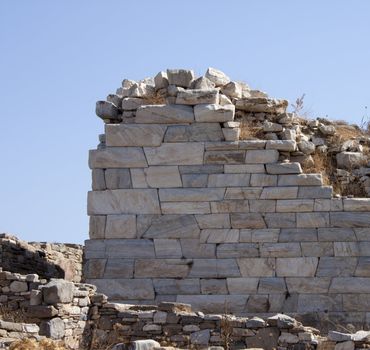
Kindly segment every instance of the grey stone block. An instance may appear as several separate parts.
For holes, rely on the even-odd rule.
[[[150,105],[139,107],[136,112],[135,122],[139,124],[185,124],[194,122],[194,115],[193,108],[190,106],[177,105],[171,104],[166,105]]]
[[[194,202],[200,201],[198,202],[207,201],[218,201],[223,199],[225,190],[224,188],[202,188],[196,189],[189,188],[185,189],[160,189],[159,194],[160,200],[166,202],[174,202],[178,201],[187,202]]]
[[[180,165],[179,168],[180,174],[206,174],[223,173],[223,169],[224,169],[223,165]]]
[[[130,171],[129,169],[106,169],[105,172],[105,180],[107,189],[121,189],[132,188],[132,185]]]
[[[351,241],[356,241],[356,237],[353,229],[351,228],[319,228],[318,231],[318,240],[321,241],[327,241],[331,242],[338,241],[342,242]]]
[[[188,142],[211,141],[223,141],[223,134],[220,125],[217,123],[196,123],[189,125],[183,125],[169,126],[165,135],[164,142]]]
[[[274,294],[285,293],[287,290],[286,284],[284,278],[274,277],[265,277],[260,279],[258,287],[258,293],[263,294]]]
[[[240,278],[227,278],[227,286],[230,294],[236,294],[243,295],[253,293],[257,293],[257,289],[259,281],[259,278],[247,277],[249,278],[242,277]]]
[[[258,257],[259,255],[258,244],[252,243],[222,243],[217,245],[217,258],[231,258],[252,257]]]
[[[314,204],[314,200],[312,199],[296,199],[288,200],[280,199],[282,200],[277,200],[276,205],[276,211],[279,212],[312,212],[313,210]]]
[[[133,278],[134,274],[134,260],[130,259],[119,259],[109,258],[111,259],[107,259],[106,264],[104,264],[104,271],[103,276],[100,277],[102,278]],[[88,277],[91,278],[98,278],[96,277]]]
[[[330,224],[329,213],[323,212],[316,212],[314,213],[297,213],[297,227],[300,228],[314,228],[329,227]]]
[[[209,214],[211,213],[210,204],[209,202],[202,202],[196,201],[198,202],[162,202],[161,205],[161,210],[162,214]]]
[[[279,156],[279,152],[276,150],[248,150],[246,154],[245,163],[255,164],[259,164],[274,163],[278,161]]]
[[[194,259],[189,276],[189,277],[212,278],[240,277],[239,269],[235,259]]]
[[[231,221],[231,227],[234,228],[265,228],[266,226],[265,222],[261,214],[257,213],[233,213],[230,215]]]
[[[111,148],[107,148],[96,150],[90,150],[89,155],[89,166],[91,169],[100,168],[119,168],[142,167],[147,167],[147,162],[142,148],[136,147],[115,147]]]
[[[264,187],[260,198],[263,199],[293,199],[297,198],[298,188],[299,187]]]
[[[298,297],[298,312],[301,313],[325,312],[332,311],[342,311],[343,306],[342,305],[342,296],[335,294],[328,295],[318,294],[300,294]]]
[[[105,190],[106,188],[106,186],[104,174],[104,170],[102,169],[92,169],[91,175],[92,173],[92,189],[95,190]]]
[[[315,275],[318,263],[318,258],[312,257],[297,257],[293,258],[276,258],[276,275],[283,277],[314,277]]]
[[[298,175],[279,175],[278,184],[278,186],[322,186],[323,182],[321,174],[300,174]]]
[[[232,187],[249,186],[250,178],[250,174],[210,174],[208,177],[208,187]]]
[[[264,217],[264,219],[266,223],[268,228],[289,228],[296,227],[296,214],[294,213],[266,213]]]
[[[302,173],[302,169],[300,163],[296,162],[292,162],[294,163],[278,163],[266,164],[266,172],[269,174],[298,174]]]
[[[235,108],[233,104],[221,106],[217,104],[200,104],[195,106],[194,107],[194,114],[196,122],[224,122],[233,121],[235,112]]]
[[[223,295],[228,294],[227,284],[226,283],[226,279],[201,279],[200,282],[201,290],[201,294],[205,294],[210,295],[214,294]]]
[[[320,186],[322,187],[316,186],[300,186],[299,189],[298,194],[298,198],[316,198],[320,199],[331,198],[333,190],[331,186]]]
[[[364,257],[359,257],[358,264],[356,268],[355,273],[354,275],[357,277],[370,277],[370,257],[366,256]],[[348,259],[347,257],[346,261]]]
[[[333,243],[331,242],[302,242],[301,244],[302,254],[303,256],[312,257],[334,256],[334,252]]]
[[[169,295],[188,294],[200,294],[201,292],[199,279],[153,279],[154,288],[156,293],[160,295],[166,295],[171,294]]]
[[[190,86],[192,82],[195,78],[194,72],[192,70],[178,69],[167,69],[167,78],[170,85],[174,85],[186,88],[190,87]]]
[[[106,253],[109,258],[155,258],[154,246],[152,240],[142,239],[111,239],[104,242],[105,248]]]
[[[262,187],[237,187],[235,188],[227,188],[226,191],[225,195],[225,199],[259,199],[261,195],[262,191]]]
[[[362,277],[334,277],[330,286],[329,293],[368,293],[370,289],[370,278]]]
[[[279,238],[279,242],[308,242],[317,241],[317,230],[315,229],[307,228],[309,229],[288,228],[286,229],[281,229],[280,235]]]
[[[95,216],[90,216],[89,225],[89,237],[92,239],[104,239],[105,231],[106,220],[106,216],[104,215],[99,215]]]
[[[227,173],[242,173],[261,174],[265,173],[265,166],[262,164],[235,164],[237,165],[229,164],[225,164],[224,168],[224,172]]]
[[[346,211],[370,211],[370,198],[352,198],[350,199],[343,199],[343,204],[345,212]]]
[[[195,217],[200,229],[224,228],[229,228],[231,227],[229,214],[210,214],[206,215],[195,215]]]
[[[238,263],[241,274],[244,277],[269,277],[274,276],[275,272],[275,258],[238,258]]]
[[[198,188],[207,187],[208,181],[208,174],[185,174],[181,176],[183,185],[183,187],[193,187]]]
[[[268,186],[277,186],[277,175],[259,174],[252,174],[251,176],[250,185],[253,186],[257,186],[261,187]]]
[[[135,278],[185,278],[189,275],[190,266],[189,261],[182,259],[139,259],[135,261],[134,274]]]
[[[274,243],[278,242],[279,234],[280,230],[278,229],[254,229],[249,231],[251,231],[251,241],[254,242],[258,243],[263,242],[270,242]]]
[[[192,105],[205,104],[218,104],[219,100],[219,89],[188,89],[186,90],[178,92],[176,98],[176,104]]]
[[[59,303],[71,303],[73,299],[74,283],[63,280],[53,280],[42,287],[43,300],[46,304],[51,305]]]
[[[306,277],[302,278],[298,277],[286,277],[286,281],[289,293],[315,294],[320,293],[328,293],[330,287],[331,278],[327,277],[314,277],[310,278]]]
[[[218,244],[221,243],[238,243],[239,241],[239,230],[237,229],[203,229],[201,232],[200,238],[200,242],[203,243],[214,243]]]
[[[154,244],[156,257],[159,258],[181,258],[183,255],[181,247],[179,240],[175,239],[166,239],[160,238],[158,239],[154,239]]]
[[[136,215],[108,215],[107,220],[105,232],[105,239],[120,238],[136,238]]]
[[[301,251],[300,244],[298,243],[293,242],[291,243],[262,243],[260,246],[260,251],[261,257],[300,257],[301,255]]]
[[[186,258],[215,258],[216,256],[216,245],[214,244],[206,244],[200,243],[199,239],[181,239],[181,244],[183,255]]]
[[[237,150],[233,151],[206,151],[204,154],[204,163],[207,164],[244,164],[245,162],[245,157],[246,151],[242,151]]]
[[[354,274],[357,264],[357,258],[353,257],[322,257],[320,259],[316,275],[319,277],[342,277],[351,276]]]
[[[130,169],[131,173],[133,188],[171,188],[182,187],[182,182],[180,176],[179,171],[177,166],[151,166],[147,168]]]

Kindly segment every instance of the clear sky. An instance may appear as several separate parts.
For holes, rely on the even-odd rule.
[[[167,68],[191,68],[201,75],[209,65],[221,69],[234,79],[246,81],[250,86],[267,92],[271,96],[293,100],[305,93],[305,103],[312,117],[325,116],[359,123],[364,113],[364,107],[370,104],[370,0],[358,0],[269,0],[188,0],[184,1],[164,0],[128,1],[98,0],[0,0],[0,116],[1,120],[0,155],[0,232],[13,233],[24,239],[38,241],[81,242],[88,238],[88,219],[86,213],[86,194],[91,184],[87,160],[88,150],[97,146],[99,133],[103,132],[103,123],[94,115],[95,101],[116,90],[123,78],[138,79],[153,75]]]

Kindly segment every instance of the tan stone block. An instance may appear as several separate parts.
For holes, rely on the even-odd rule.
[[[300,257],[301,255],[301,251],[300,244],[295,242],[291,242],[293,243],[262,243],[260,246],[260,253],[261,257]]]
[[[317,230],[312,228],[306,229],[290,228],[286,228],[288,229],[281,229],[281,232],[279,238],[279,242],[306,242],[317,241]]]
[[[370,198],[346,198],[348,199],[343,199],[343,204],[345,212],[346,211],[370,211]]]
[[[204,163],[207,164],[244,164],[245,162],[245,157],[246,151],[242,151],[237,150],[233,151],[206,151],[204,154]]]
[[[225,258],[230,258],[251,257],[259,257],[258,244],[252,243],[222,243],[217,245],[216,253],[217,257],[222,259]]]
[[[357,277],[370,277],[370,257],[366,256],[364,257],[359,257],[358,264],[356,268],[355,273],[354,275]]]
[[[291,228],[296,227],[296,214],[294,213],[266,213],[264,217],[264,219],[266,223],[268,228]]]
[[[250,178],[250,174],[210,174],[208,177],[208,187],[232,187],[249,186]]]
[[[224,188],[189,188],[185,189],[160,189],[159,194],[160,200],[164,202],[177,202],[181,201],[186,202],[218,201],[223,199],[225,190]]]
[[[302,242],[301,245],[302,250],[302,254],[303,256],[312,257],[334,256],[333,242]]]
[[[183,259],[139,259],[135,261],[135,278],[143,278],[147,277],[154,278],[183,278],[187,277],[190,269],[189,262]]]
[[[298,188],[299,187],[264,187],[260,198],[263,199],[293,199],[297,198]]]
[[[180,239],[183,255],[184,257],[190,259],[196,258],[199,259],[209,259],[216,258],[216,245],[214,244],[208,244],[200,243],[199,239]]]
[[[182,187],[182,182],[180,176],[179,171],[177,166],[152,166],[142,169],[131,169],[131,174],[133,186],[135,188],[148,188],[146,187],[155,188],[167,188]]]
[[[331,212],[330,214],[330,218],[331,226],[334,227],[348,227],[352,228],[365,227],[369,227],[370,225],[370,213],[366,212]]]
[[[275,243],[278,242],[279,234],[280,230],[278,229],[255,229],[251,230],[251,241],[256,243],[267,242]]]
[[[142,124],[105,124],[106,138],[106,142],[107,146],[121,147],[136,146],[158,146],[162,143],[165,131],[166,131],[166,126],[162,125],[154,125]]]
[[[226,191],[225,195],[225,199],[259,199],[262,192],[262,188],[260,186],[259,188],[255,187],[236,187],[234,188],[227,188]]]
[[[231,227],[234,228],[265,228],[266,226],[265,222],[261,214],[257,213],[233,213],[230,215],[231,221]]]
[[[181,246],[179,240],[175,239],[164,239],[160,238],[158,239],[154,239],[154,244],[156,257],[159,258],[182,258],[183,254],[182,253]]]
[[[294,258],[276,258],[276,275],[283,277],[314,277],[315,275],[318,263],[318,258],[314,257],[298,257]]]
[[[223,135],[221,127],[218,123],[196,123],[189,125],[175,125],[169,126],[165,135],[164,142],[190,142],[213,141],[223,141]]]
[[[279,156],[279,152],[276,150],[248,150],[246,154],[245,163],[258,164],[274,163],[278,161]]]
[[[278,184],[278,186],[322,186],[323,182],[321,174],[299,174],[297,175],[279,175]]]
[[[328,227],[330,224],[329,213],[323,212],[315,212],[313,213],[297,213],[297,227],[300,228],[313,228]]]
[[[107,295],[112,301],[117,300],[127,299],[148,300],[154,299],[154,290],[153,285],[151,279],[142,279],[138,280],[132,279],[90,279],[86,282],[96,285],[98,292]]]
[[[241,274],[244,277],[267,277],[274,276],[275,272],[275,258],[238,258],[238,263]]]
[[[153,214],[160,213],[160,210],[157,191],[150,189],[121,189],[117,190],[95,191],[88,193],[88,215],[111,214],[134,214],[138,213],[147,214]]]
[[[205,229],[201,231],[200,238],[200,242],[203,243],[235,243],[239,242],[239,230],[237,229]]]
[[[274,277],[266,277],[260,279],[258,287],[258,293],[263,294],[263,293],[268,294],[275,294],[286,293],[287,289],[286,284],[284,278]]]
[[[199,238],[200,230],[196,221],[193,215],[170,215],[158,216],[147,218],[139,215],[137,221],[138,227],[143,219],[150,219],[142,233],[143,237],[148,238],[170,238],[174,239],[179,238]]]
[[[252,174],[251,177],[250,185],[253,186],[261,187],[268,186],[277,186],[277,175],[259,174]]]
[[[243,277],[241,278],[227,278],[227,283],[228,289],[230,294],[234,294],[243,295],[253,293],[257,293],[257,289],[259,280],[259,278],[248,277],[248,278]]]
[[[227,173],[248,173],[252,174],[255,173],[259,174],[261,173],[265,173],[265,168],[263,164],[225,164],[224,168],[224,172]]]
[[[209,214],[211,213],[210,206],[209,202],[162,202],[161,204],[161,208],[162,214]]]
[[[136,215],[107,215],[107,221],[105,231],[105,239],[120,238],[136,238]]]
[[[249,200],[250,213],[251,212],[257,212],[262,213],[271,212],[275,212],[276,210],[276,201],[274,200]]]
[[[204,229],[221,228],[219,229],[225,228],[229,228],[231,227],[229,214],[209,214],[207,215],[196,215],[195,217],[197,222],[199,226],[199,228]]]
[[[190,123],[194,122],[194,113],[192,107],[188,106],[170,104],[168,105],[150,105],[139,107],[136,112],[135,122],[145,124],[147,123],[152,124],[163,124]]]
[[[119,168],[142,167],[147,167],[147,162],[142,148],[136,147],[114,147],[112,148],[108,148],[96,150],[90,150],[89,155],[89,166],[91,169],[98,168]]]
[[[211,203],[211,209],[212,213],[236,213],[241,212],[239,213],[244,213],[249,211],[249,204],[247,200],[222,200],[224,201],[212,202]]]
[[[235,259],[194,259],[189,276],[190,277],[213,278],[238,277],[240,277],[239,269]]]
[[[203,142],[190,142],[186,143],[164,143],[158,147],[144,147],[145,155],[149,165],[192,165],[203,164],[204,146]],[[141,167],[139,166],[131,166],[134,167]]]
[[[201,289],[201,293],[209,295],[210,294],[214,294],[223,295],[228,294],[226,279],[201,279],[200,281]]]
[[[324,293],[328,293],[329,288],[331,280],[331,278],[327,277],[314,277],[310,278],[306,277],[286,277],[286,281],[289,293],[302,293],[307,294]]]
[[[314,200],[312,199],[297,199],[287,200],[281,199],[283,200],[277,200],[276,205],[276,211],[279,212],[312,212],[313,210],[314,204]]]

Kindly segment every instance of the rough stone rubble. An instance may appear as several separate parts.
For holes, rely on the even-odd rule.
[[[127,302],[149,304],[171,301],[190,303],[196,311],[223,312],[226,304],[229,311],[241,315],[270,315],[279,311],[303,316],[318,323],[327,318],[336,324],[345,324],[347,320],[359,327],[368,325],[370,317],[370,275],[369,270],[370,248],[370,199],[334,196],[333,187],[325,182],[320,168],[314,173],[304,173],[305,169],[315,166],[321,153],[330,154],[338,166],[332,174],[340,172],[343,182],[353,183],[355,177],[364,184],[363,190],[367,191],[369,170],[366,155],[369,140],[364,135],[334,148],[335,136],[345,126],[324,119],[305,121],[295,114],[287,113],[288,101],[269,98],[265,93],[249,88],[246,84],[232,81],[222,72],[209,68],[204,76],[196,78],[193,71],[171,69],[139,82],[124,80],[117,93],[97,103],[96,112],[105,122],[105,131],[96,150],[90,151],[89,165],[92,170],[92,190],[88,196],[88,213],[90,217],[90,240],[86,241],[85,278],[113,300]]]

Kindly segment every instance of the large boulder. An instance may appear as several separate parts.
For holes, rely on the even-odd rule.
[[[363,153],[359,152],[341,152],[336,155],[337,165],[338,168],[350,169],[357,168],[366,163],[367,159],[365,155]]]
[[[73,301],[73,297],[74,283],[63,280],[54,280],[46,284],[42,289],[43,299],[46,304],[52,305],[58,303],[69,303]]]

